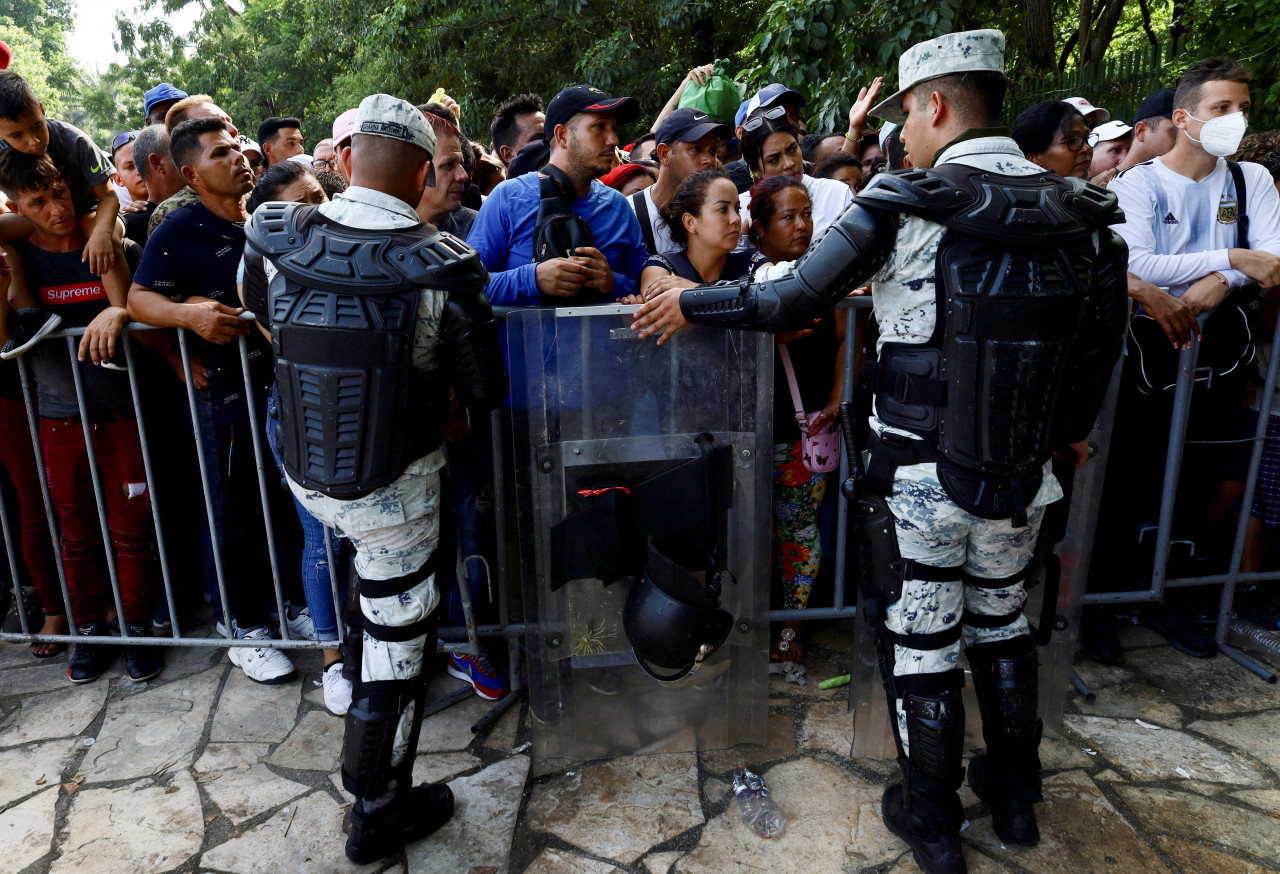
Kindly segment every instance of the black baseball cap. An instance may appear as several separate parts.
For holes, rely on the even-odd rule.
[[[512,179],[530,172],[536,171],[547,164],[550,156],[550,148],[548,143],[544,138],[525,144],[511,161],[507,169],[507,179]]]
[[[640,109],[638,101],[631,97],[612,98],[606,95],[600,90],[591,86],[575,85],[561,90],[548,105],[545,112],[544,129],[548,137],[554,136],[555,126],[567,123],[574,115],[584,112],[600,113],[612,112],[619,123],[624,124],[634,121],[638,117]]]
[[[1140,105],[1134,116],[1134,124],[1141,120],[1157,117],[1172,118],[1175,88],[1169,87],[1157,90],[1146,97]]]
[[[675,110],[668,115],[659,126],[655,136],[657,144],[669,144],[675,142],[694,142],[712,133],[718,134],[721,138],[728,139],[734,134],[728,125],[717,122],[713,117],[692,107],[683,107]]]

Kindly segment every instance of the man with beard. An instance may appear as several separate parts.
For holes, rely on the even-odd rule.
[[[587,288],[587,300],[605,302],[635,293],[635,281],[648,255],[642,241],[640,225],[622,194],[594,181],[610,170],[619,141],[617,125],[631,122],[638,116],[638,102],[632,97],[612,98],[593,87],[578,85],[561,90],[547,107],[545,127],[551,138],[551,159],[543,171],[507,180],[495,188],[480,210],[467,242],[476,248],[491,276],[487,292],[494,305],[525,305],[543,302],[542,298],[570,298]],[[595,245],[577,248],[573,255],[534,262],[534,239],[542,193],[542,178],[550,176],[565,180],[564,197],[570,210],[590,228]]]

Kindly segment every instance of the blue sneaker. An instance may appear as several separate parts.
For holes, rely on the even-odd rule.
[[[467,681],[473,688],[477,695],[488,700],[496,700],[504,696],[510,689],[507,676],[495,669],[484,655],[474,656],[467,654],[450,654],[447,671],[451,676]]]

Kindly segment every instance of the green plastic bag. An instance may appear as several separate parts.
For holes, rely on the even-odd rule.
[[[737,111],[742,101],[742,95],[738,86],[723,72],[726,62],[717,59],[714,63],[714,70],[705,85],[700,86],[691,81],[685,87],[677,107],[692,107],[713,117],[717,122],[732,125]]]

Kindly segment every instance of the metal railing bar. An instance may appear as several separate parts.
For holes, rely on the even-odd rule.
[[[60,529],[56,522],[43,456],[35,412],[36,408],[31,389],[27,362],[20,356],[18,360],[19,373],[32,443],[45,511],[48,526],[66,615],[71,628],[77,627],[73,613],[62,553]]]
[[[183,369],[183,380],[186,388],[206,512],[206,522],[209,530],[211,550],[227,638],[234,638],[233,617],[226,588],[223,562],[216,515],[209,481],[210,476],[200,424],[200,419],[193,381],[190,353],[184,329],[178,329],[177,333]]]
[[[270,497],[266,477],[266,468],[262,443],[266,432],[260,427],[254,390],[249,363],[246,336],[242,336],[237,340],[242,371],[242,380],[245,391],[245,401],[248,413],[250,440],[253,448],[272,582],[278,611],[281,638],[285,640],[291,639],[287,623],[288,617],[281,583]],[[257,321],[249,311],[241,315],[249,321]],[[276,469],[273,460],[272,469]]]
[[[182,637],[176,602],[173,592],[167,547],[163,533],[160,512],[157,501],[155,482],[150,453],[150,446],[146,431],[140,391],[137,382],[132,343],[129,332],[125,331],[121,335],[128,373],[128,377],[145,474],[157,548],[164,594],[168,608],[173,637]]]
[[[103,557],[106,563],[110,585],[122,638],[130,638],[127,619],[123,607],[116,557],[107,518],[105,494],[93,439],[94,426],[90,421],[83,385],[83,379],[77,359],[77,343],[74,337],[66,336],[66,343],[70,359],[69,366],[72,374],[76,397],[85,444],[85,449],[103,546]]]

